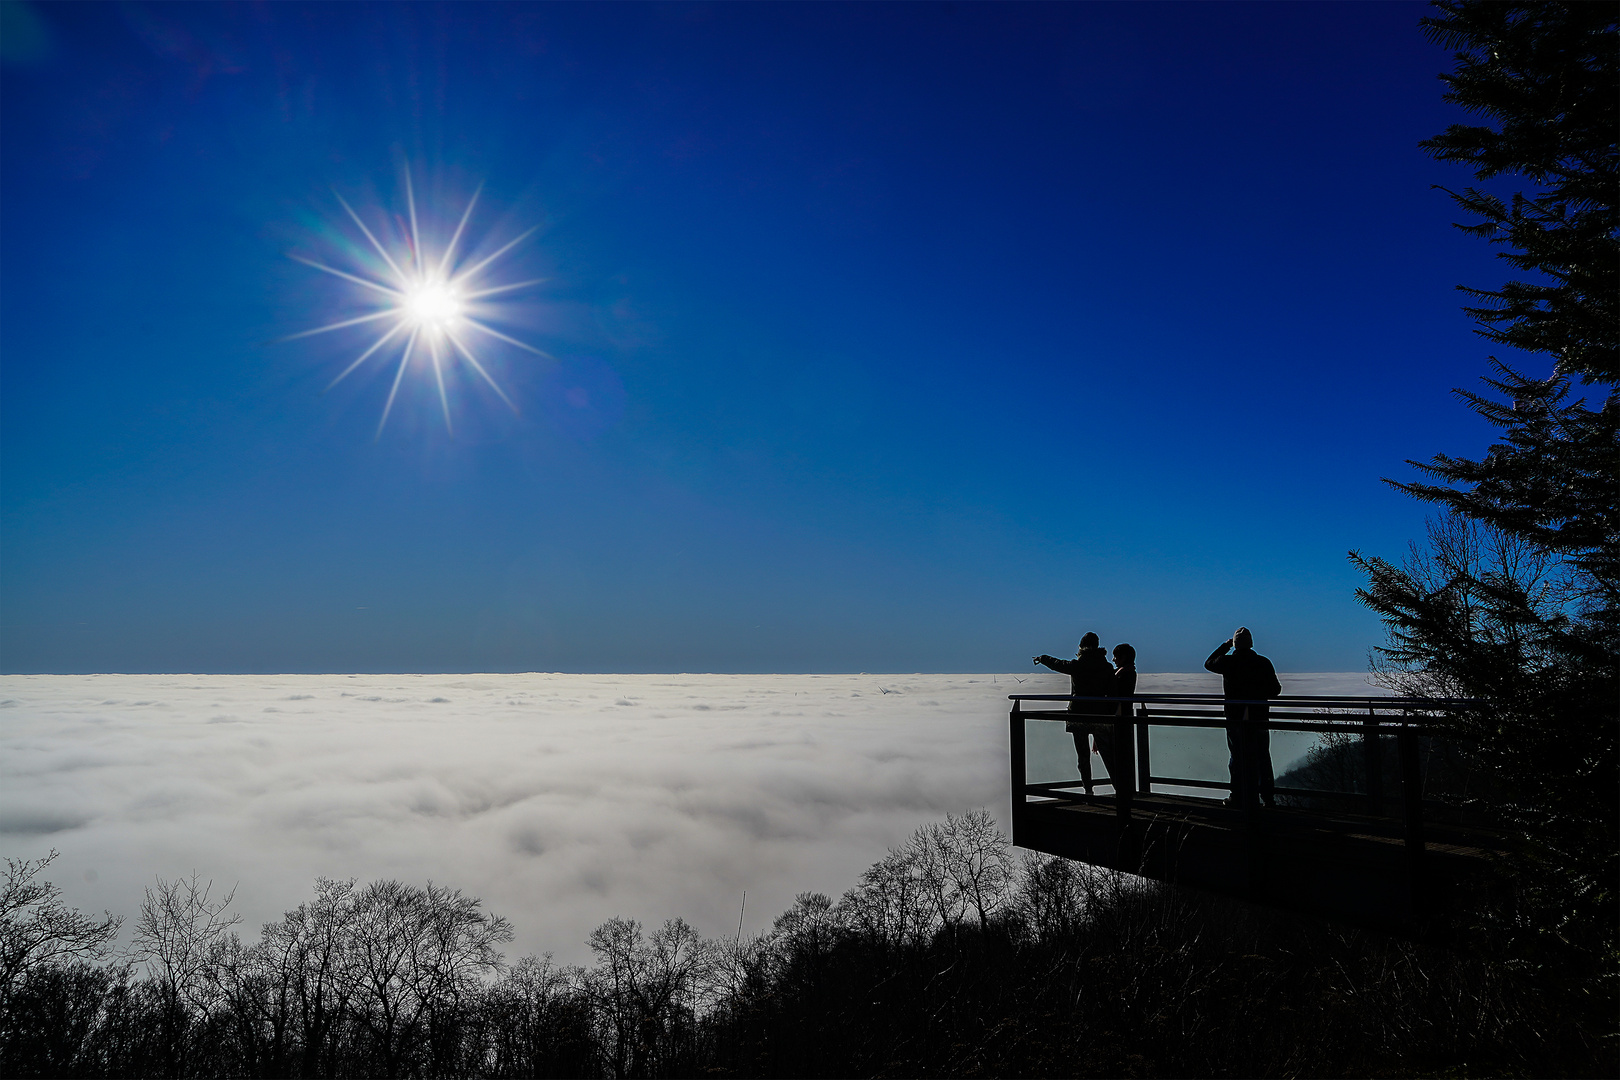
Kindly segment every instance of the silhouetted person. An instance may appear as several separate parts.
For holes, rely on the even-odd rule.
[[[1075,660],[1064,660],[1044,654],[1033,658],[1033,662],[1069,675],[1071,679],[1071,694],[1078,697],[1108,697],[1114,695],[1114,669],[1109,663],[1096,634],[1089,632],[1082,637]],[[1079,768],[1086,795],[1093,795],[1093,780],[1085,728],[1072,721],[1067,726],[1074,738]],[[1068,712],[1093,716],[1105,716],[1114,714],[1115,707],[1112,703],[1070,701]]]
[[[1113,648],[1114,669],[1114,683],[1113,696],[1126,697],[1134,694],[1136,685],[1135,650],[1130,644],[1120,643]],[[1113,782],[1116,795],[1124,785],[1132,783],[1131,779],[1120,775],[1115,754],[1115,728],[1104,728],[1093,732],[1093,746],[1101,757],[1109,776]],[[1120,702],[1115,711],[1116,716],[1127,719],[1132,716],[1133,704]]]
[[[1267,807],[1274,805],[1274,779],[1269,747],[1270,729],[1257,722],[1269,720],[1269,705],[1248,706],[1227,704],[1225,710],[1230,727],[1226,728],[1232,796],[1227,802],[1239,807],[1245,798],[1253,800],[1253,786],[1243,792],[1239,774],[1247,773],[1247,784],[1256,786]],[[1281,687],[1272,664],[1267,657],[1254,652],[1251,633],[1247,627],[1239,627],[1230,640],[1219,645],[1205,662],[1206,669],[1222,675],[1224,695],[1228,701],[1265,701],[1280,695]],[[1243,720],[1246,710],[1250,724],[1232,723]]]

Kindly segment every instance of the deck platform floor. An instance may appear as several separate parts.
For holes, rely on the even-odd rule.
[[[1133,795],[1129,820],[1120,816],[1115,798],[1103,794],[1088,802],[1081,796],[1049,791],[1029,795],[1013,809],[1015,845],[1265,904],[1393,930],[1411,929],[1451,904],[1457,892],[1480,878],[1503,842],[1491,831],[1433,821],[1425,822],[1422,846],[1408,846],[1402,820],[1346,811],[1282,807],[1250,813],[1222,806],[1218,800],[1160,793]]]

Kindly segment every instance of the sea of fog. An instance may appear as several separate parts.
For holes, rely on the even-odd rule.
[[[48,875],[80,909],[133,916],[147,884],[194,873],[235,894],[246,935],[309,896],[315,877],[432,881],[460,888],[515,923],[511,955],[551,951],[562,961],[584,961],[588,931],[613,914],[655,923],[679,914],[708,936],[763,929],[803,890],[841,894],[863,869],[922,823],[977,805],[1007,817],[1007,694],[1067,692],[1061,675],[576,675],[0,676],[0,854],[18,859],[62,852]],[[1157,774],[1225,779],[1224,736],[1216,729],[1153,746]],[[1072,744],[1057,723],[1032,742],[1031,780],[1074,776]],[[1359,673],[1284,674],[1285,694],[1378,694]],[[1141,675],[1139,692],[1219,692],[1219,678],[1201,673]],[[1310,736],[1278,734],[1273,747],[1279,773],[1308,749]]]

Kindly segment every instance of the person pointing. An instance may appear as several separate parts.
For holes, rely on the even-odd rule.
[[[1095,632],[1087,632],[1080,640],[1076,659],[1066,660],[1043,654],[1032,658],[1033,662],[1071,676],[1071,695],[1078,697],[1112,697],[1115,690],[1115,674]],[[1093,782],[1087,732],[1091,725],[1080,721],[1070,721],[1066,726],[1073,736],[1081,778],[1087,797],[1093,796]],[[1116,713],[1116,705],[1112,703],[1070,701],[1067,708],[1070,713],[1093,716],[1110,716]]]

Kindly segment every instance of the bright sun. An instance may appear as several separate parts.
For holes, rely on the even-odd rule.
[[[365,298],[381,306],[376,310],[289,336],[290,340],[370,323],[392,321],[392,325],[336,377],[329,386],[334,386],[391,343],[404,341],[398,365],[377,431],[379,438],[394,405],[402,381],[414,359],[425,358],[431,367],[448,431],[452,424],[444,376],[446,366],[459,360],[466,363],[515,413],[516,407],[475,354],[469,342],[469,331],[547,358],[549,354],[495,329],[486,320],[496,312],[490,298],[541,284],[540,279],[472,288],[492,265],[535,231],[529,230],[468,267],[453,262],[478,199],[475,192],[439,257],[431,257],[424,247],[409,173],[404,180],[409,212],[409,231],[390,251],[340,194],[336,198],[382,261],[353,273],[295,254],[292,258],[365,289]],[[363,263],[358,252],[353,261]]]
[[[412,288],[406,295],[404,305],[411,319],[422,329],[442,332],[450,328],[462,313],[463,306],[454,288],[444,282],[424,282]]]

